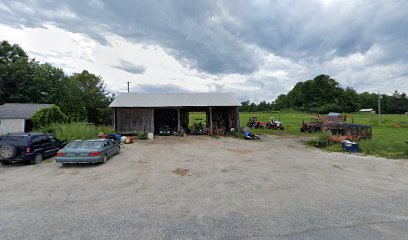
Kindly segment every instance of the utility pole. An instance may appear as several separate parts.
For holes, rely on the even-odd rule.
[[[381,125],[381,96],[379,91],[378,94],[378,125]]]
[[[127,90],[129,94],[129,88],[130,82],[128,80],[127,85]]]

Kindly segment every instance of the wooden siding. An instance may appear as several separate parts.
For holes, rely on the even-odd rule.
[[[144,132],[149,133],[154,133],[154,112],[152,108],[115,108],[115,113],[116,111],[115,118],[116,116],[115,122],[115,126],[116,132],[125,134],[140,133]]]

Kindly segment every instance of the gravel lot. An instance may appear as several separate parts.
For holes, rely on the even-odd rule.
[[[0,239],[250,239],[408,239],[408,161],[403,161],[325,152],[305,147],[297,139],[271,136],[268,141],[247,141],[229,138],[198,137],[157,137],[154,142],[138,142],[131,145],[122,145],[122,153],[108,161],[106,165],[86,165],[62,166],[49,159],[36,166],[17,164],[0,167]]]

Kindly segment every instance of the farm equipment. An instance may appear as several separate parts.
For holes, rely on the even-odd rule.
[[[203,120],[201,119],[194,119],[199,122],[198,123],[194,122],[191,128],[191,134],[205,134],[205,129],[206,129],[203,124]]]
[[[356,124],[354,123],[354,119],[351,114],[329,113],[327,116],[315,115],[315,117],[310,119],[309,122],[302,121],[301,132],[306,132],[304,131],[312,132],[323,131],[328,133],[325,137],[326,140],[333,142],[341,142],[345,140],[349,140],[354,141],[362,139],[370,139],[372,136],[372,127],[368,125]],[[351,123],[346,120],[351,119]]]
[[[300,130],[302,132],[306,132],[306,131],[311,133],[312,132],[320,132],[322,129],[322,123],[320,118],[318,117],[314,118],[310,118],[309,121],[310,122],[304,122],[306,121],[302,120],[302,124]]]
[[[333,123],[327,127],[326,131],[332,134],[326,135],[326,139],[333,142],[338,142],[340,143],[345,140],[356,141],[362,139],[371,139],[372,135],[372,127],[368,125],[357,124],[351,123]]]
[[[269,122],[266,123],[266,127],[267,129],[271,129],[284,130],[284,125],[283,127],[282,121],[281,123],[277,117],[275,120],[275,117],[270,117],[270,118]]]
[[[251,117],[248,121],[247,126],[250,128],[265,128],[266,126],[266,122],[262,122],[258,121],[257,117]]]

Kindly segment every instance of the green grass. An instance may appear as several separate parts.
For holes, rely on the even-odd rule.
[[[380,156],[383,157],[397,159],[408,159],[408,144],[404,142],[408,141],[408,115],[396,114],[386,114],[382,115],[382,122],[380,126],[378,123],[378,117],[376,114],[364,113],[353,113],[354,123],[371,125],[373,129],[373,136],[371,140],[359,140],[360,149],[363,154]],[[320,133],[314,133],[300,132],[300,126],[303,119],[307,120],[314,117],[310,114],[301,112],[256,112],[254,113],[240,112],[240,119],[241,127],[247,126],[247,122],[250,117],[256,117],[261,121],[268,121],[270,117],[274,116],[279,118],[286,130],[256,129],[250,130],[256,134],[290,135],[299,137],[304,136],[311,137],[317,140],[320,136]],[[196,118],[202,118],[205,120],[205,113],[192,113],[190,116],[190,124],[192,124]],[[327,147],[327,150],[332,151],[342,151],[340,144],[334,144]]]
[[[70,141],[78,139],[84,140],[89,139],[93,139],[98,138],[98,133],[102,132],[106,134],[110,134],[114,133],[114,129],[110,126],[95,126],[94,124],[90,124],[83,122],[74,122],[70,123],[60,124],[57,123],[51,124],[38,130],[41,132],[48,132],[52,133],[59,139],[65,141]]]

